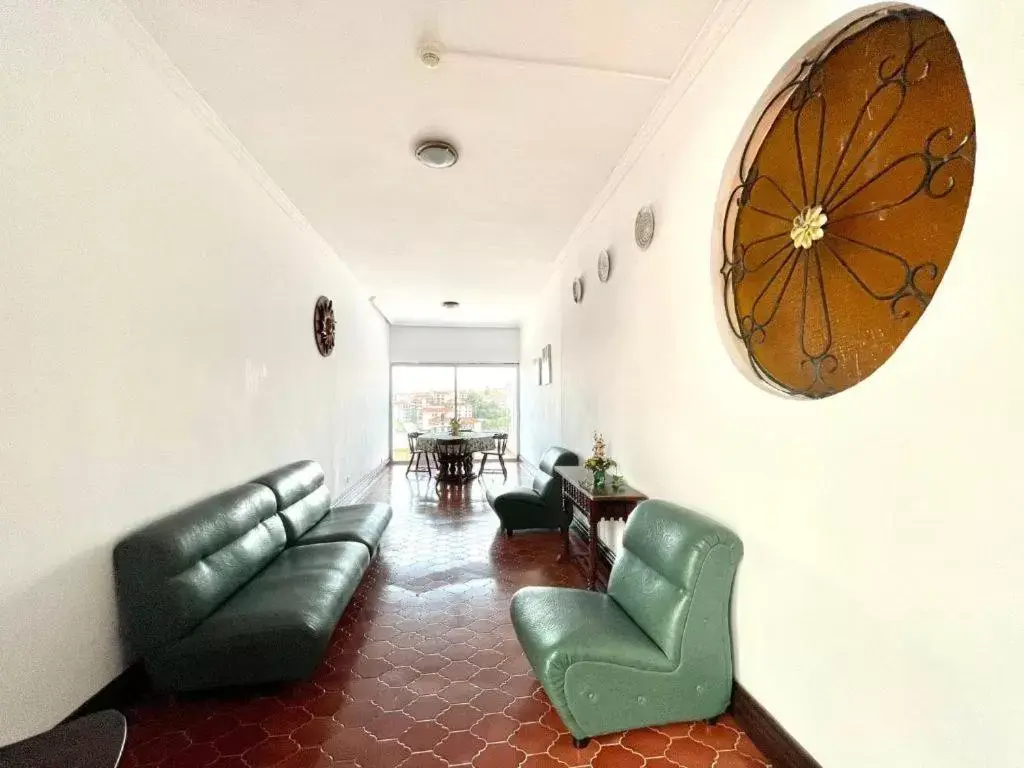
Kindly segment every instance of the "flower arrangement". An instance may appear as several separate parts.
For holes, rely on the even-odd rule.
[[[607,446],[602,434],[595,431],[593,435],[594,440],[593,447],[591,456],[585,460],[584,467],[593,472],[595,487],[599,487],[604,486],[607,470],[618,465],[615,461],[607,456]]]
[[[458,436],[460,432],[461,428],[461,423],[457,417],[453,417],[448,424],[450,434],[454,436]]]

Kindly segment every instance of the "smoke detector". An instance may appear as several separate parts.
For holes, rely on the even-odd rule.
[[[461,304],[457,301],[451,300],[446,300],[441,303],[443,308],[450,309],[454,309],[458,308]]]
[[[420,48],[418,53],[421,63],[428,68],[432,69],[436,68],[440,65],[442,57],[442,49],[440,45],[436,43],[424,43]]]

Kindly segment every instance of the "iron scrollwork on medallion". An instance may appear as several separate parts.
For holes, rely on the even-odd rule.
[[[941,19],[922,10],[904,8],[879,10],[842,28],[773,96],[755,124],[741,154],[737,184],[730,194],[722,231],[724,301],[732,332],[740,339],[757,376],[786,393],[815,398],[831,395],[861,381],[888,359],[927,306],[948,265],[961,230],[972,185],[976,136],[969,93],[956,45]]]
[[[332,301],[322,295],[316,302],[314,313],[313,329],[317,348],[321,355],[325,357],[330,355],[333,351],[335,343],[335,318]]]

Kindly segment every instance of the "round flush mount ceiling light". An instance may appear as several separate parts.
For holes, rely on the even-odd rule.
[[[415,151],[416,158],[424,165],[431,168],[448,168],[454,165],[458,160],[458,152],[449,142],[438,140],[429,140],[418,145]]]
[[[461,304],[457,301],[451,300],[447,300],[442,302],[442,307],[449,309],[457,309]]]

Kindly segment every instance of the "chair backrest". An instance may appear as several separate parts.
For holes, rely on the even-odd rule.
[[[436,452],[439,456],[449,458],[458,458],[465,457],[468,453],[468,441],[464,439],[449,439],[439,438],[436,443]]]
[[[509,436],[507,433],[497,433],[494,435],[495,445],[494,452],[502,455],[506,452]]]
[[[294,543],[325,516],[330,509],[331,501],[329,490],[325,483],[324,471],[317,461],[310,460],[301,460],[278,468],[252,481],[267,487],[274,493],[289,543]]]
[[[421,432],[412,432],[407,434],[408,446],[410,452],[414,453],[418,451],[417,440],[422,434]]]
[[[178,639],[189,632],[270,563],[285,548],[286,536],[273,493],[264,485],[246,484],[216,495],[150,524],[121,541],[114,549],[115,576],[122,617],[135,651],[140,653]]]
[[[560,478],[556,477],[554,470],[556,466],[579,466],[579,459],[576,454],[564,448],[558,447],[553,447],[546,450],[542,456],[538,466],[538,471],[533,477],[532,489],[543,499],[546,504],[556,508],[560,505],[561,485]]]
[[[651,500],[640,503],[630,517],[625,530],[622,551],[616,558],[609,581],[608,594],[661,649],[671,659],[680,660],[688,616],[695,601],[700,601],[702,616],[712,615],[727,628],[730,596],[736,569],[742,554],[742,544],[736,535],[727,528],[711,519],[669,502]]]

